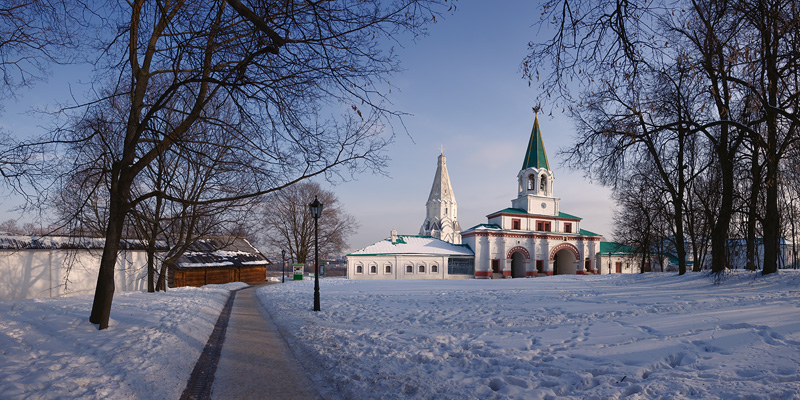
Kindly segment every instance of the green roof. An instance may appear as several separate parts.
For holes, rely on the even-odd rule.
[[[584,229],[580,229],[579,231],[580,235],[589,236],[603,236],[601,235]]]
[[[636,254],[636,249],[630,246],[624,245],[620,243],[614,242],[600,242],[599,251],[600,253],[627,254]]]
[[[507,208],[487,215],[487,217],[493,215],[499,214],[501,213],[512,214],[529,215],[543,217],[553,217],[553,216],[541,214],[535,214],[529,213],[523,209],[515,208]],[[581,220],[583,218],[565,213],[559,211],[558,218],[569,219]]]
[[[534,124],[529,141],[522,168],[522,170],[530,168],[543,168],[550,170],[549,164],[543,142],[539,126],[538,115],[535,118]]]
[[[580,217],[565,213],[559,211],[559,216],[560,218],[573,219],[579,219],[577,220],[583,219]]]

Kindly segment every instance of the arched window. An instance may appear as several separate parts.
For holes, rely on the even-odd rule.
[[[371,267],[370,265],[370,273],[374,274],[377,273],[377,267],[376,265],[372,265]]]
[[[423,265],[419,265],[418,268],[418,272],[421,273],[425,273],[425,266]]]
[[[406,272],[409,273],[413,273],[413,267],[412,265],[408,265],[406,268]]]
[[[544,175],[543,174],[540,178],[540,189],[542,193],[545,193],[547,189],[546,176]]]
[[[388,265],[388,263],[385,267],[385,273],[387,274],[391,273],[391,265]]]
[[[438,273],[438,265],[435,265],[435,264],[431,266],[431,272],[434,273]]]
[[[361,265],[357,265],[356,268],[356,273],[358,274],[362,274],[363,272],[363,266]]]
[[[535,176],[533,175],[529,175],[528,180],[528,190],[534,190],[535,180]]]

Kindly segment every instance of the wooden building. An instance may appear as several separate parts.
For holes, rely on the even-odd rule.
[[[202,239],[198,240],[181,256],[177,262],[168,266],[168,287],[201,286],[208,284],[222,284],[232,282],[257,283],[266,281],[266,266],[272,263],[244,238],[221,237]]]

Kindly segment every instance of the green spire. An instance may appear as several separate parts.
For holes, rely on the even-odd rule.
[[[550,170],[539,126],[538,117],[537,113],[534,123],[527,149],[522,169],[523,170],[530,168],[543,168]]]

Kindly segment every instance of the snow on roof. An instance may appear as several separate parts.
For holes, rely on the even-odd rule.
[[[346,256],[385,255],[394,254],[398,255],[402,254],[456,256],[474,256],[473,251],[466,245],[458,245],[443,241],[429,236],[409,235],[398,235],[398,240],[393,244],[391,238],[387,238],[349,254]]]
[[[270,264],[270,261],[244,238],[222,237],[210,238],[199,239],[189,247],[189,248],[179,259],[176,263],[178,268],[205,268],[231,266],[258,265],[265,265]]]
[[[472,227],[467,229],[467,230],[462,232],[462,235],[470,231],[487,231],[489,230],[498,231],[503,229],[499,226],[495,224],[479,224],[477,225]]]

